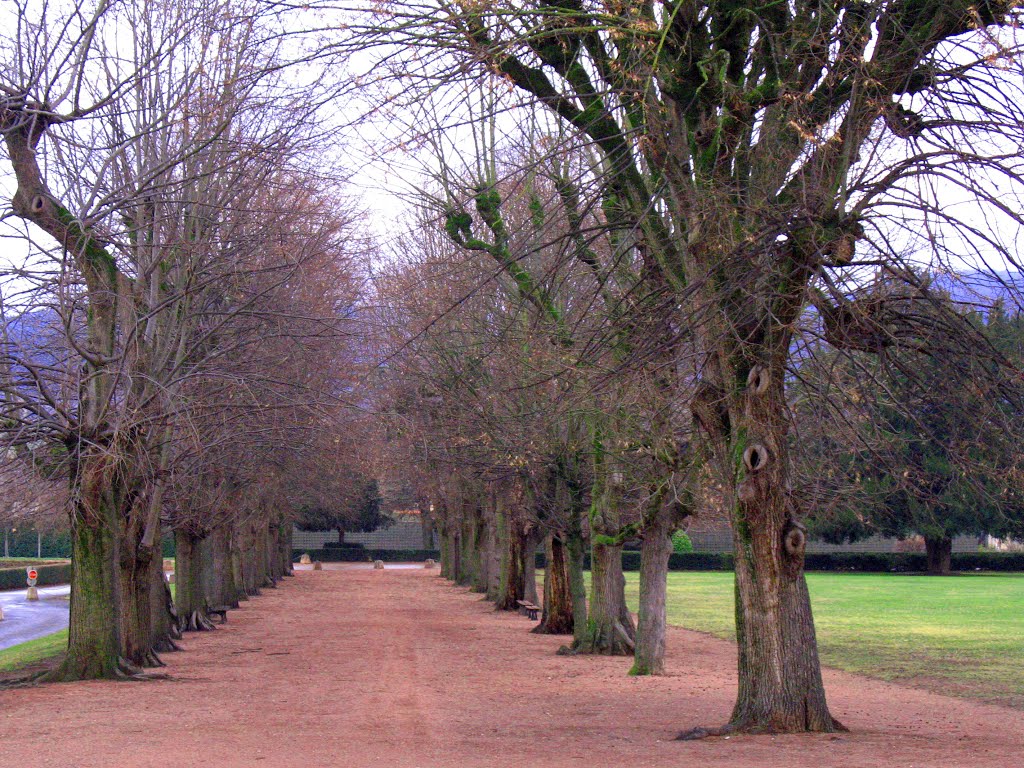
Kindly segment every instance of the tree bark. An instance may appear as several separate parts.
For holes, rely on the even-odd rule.
[[[115,509],[109,496],[109,488],[103,488],[91,475],[95,469],[91,462],[105,463],[103,458],[82,459],[83,485],[84,495],[75,506],[71,516],[72,578],[69,623],[69,642],[66,656],[58,667],[42,677],[44,681],[58,682],[91,679],[113,679],[122,678],[138,671],[121,658],[117,599],[114,575],[116,571]]]
[[[618,485],[610,470],[599,436],[595,438],[595,474],[591,516],[591,589],[587,623],[582,635],[574,642],[573,651],[580,654],[633,655],[635,646],[635,627],[625,602],[625,578],[622,571],[621,555],[622,547],[617,541],[621,525],[620,507],[621,501]]]
[[[503,546],[504,539],[500,530],[500,523],[501,519],[497,503],[497,484],[491,484],[487,507],[488,511],[487,544],[486,550],[488,559],[487,566],[487,599],[494,603],[498,600],[501,592],[501,569]]]
[[[481,504],[477,501],[470,507],[470,533],[472,537],[472,544],[471,548],[473,568],[469,575],[470,585],[473,591],[486,594],[488,578],[487,569],[490,560],[490,556],[486,549],[487,541],[487,525],[482,513]]]
[[[573,600],[571,592],[567,550],[562,533],[555,533],[545,539],[546,563],[544,585],[543,615],[540,624],[531,631],[540,634],[573,634]]]
[[[207,604],[204,597],[203,578],[202,538],[185,529],[180,529],[175,532],[176,555],[175,560],[175,604],[180,631],[204,631],[213,629],[214,625],[206,618],[205,611]]]
[[[153,647],[153,629],[151,623],[153,609],[151,604],[152,584],[152,574],[154,559],[152,549],[139,546],[137,540],[127,537],[121,540],[122,554],[117,572],[119,581],[119,612],[121,643],[121,656],[137,667],[154,667],[163,666]]]
[[[200,548],[200,556],[202,564],[201,576],[202,580],[204,607],[225,606],[237,608],[239,591],[235,585],[231,565],[230,532],[227,526],[222,525],[213,529],[207,537],[203,539]],[[244,560],[251,564],[253,557],[245,557]]]
[[[732,731],[767,732],[835,731],[843,728],[828,711],[821,675],[811,608],[803,570],[806,535],[791,497],[784,381],[789,335],[783,334],[770,361],[762,366],[742,365],[709,385],[694,401],[695,415],[711,439],[711,449],[722,480],[724,501],[732,512],[734,546],[739,685],[736,703],[728,725],[720,729],[694,729],[680,738]],[[742,383],[730,390],[724,384],[725,380]]]
[[[540,601],[537,587],[536,568],[536,551],[542,539],[543,534],[535,525],[531,525],[525,537],[522,555],[523,593],[523,599],[537,605]]]
[[[452,538],[445,527],[443,528],[440,537],[440,573],[441,577],[449,580],[453,580],[453,551]]]
[[[645,524],[642,541],[639,592],[639,607],[633,668],[629,671],[631,675],[661,675],[665,673],[664,660],[665,652],[667,580],[668,566],[672,548],[671,536],[673,532],[674,515],[667,509],[658,509]]]
[[[282,524],[283,528],[280,540],[280,556],[282,564],[282,575],[286,577],[294,576],[293,561],[293,525],[290,520],[285,520]]]
[[[624,594],[625,580],[621,565],[622,545],[595,544],[592,536],[591,575],[591,595],[588,620],[580,642],[573,649],[575,653],[609,655],[633,655],[635,646],[635,630],[626,606]]]
[[[235,523],[232,527],[230,537],[230,567],[233,581],[236,588],[237,599],[241,602],[250,599],[246,586],[245,574],[246,570],[244,562],[246,555],[247,544],[242,523]]]
[[[926,536],[925,541],[928,573],[935,575],[949,575],[951,571],[952,537],[930,537]]]
[[[169,586],[164,575],[162,556],[153,559],[149,573],[151,619],[150,617],[151,639],[151,647],[158,653],[181,650],[174,641],[182,637],[178,627],[177,615]]]
[[[431,551],[434,547],[434,521],[430,502],[426,499],[422,499],[419,503],[420,512],[421,534],[421,539],[422,549]]]
[[[525,583],[523,571],[523,552],[526,546],[526,538],[522,525],[510,509],[504,508],[501,515],[503,522],[504,537],[501,565],[501,583],[498,599],[495,604],[496,610],[519,611],[518,601],[525,599]]]

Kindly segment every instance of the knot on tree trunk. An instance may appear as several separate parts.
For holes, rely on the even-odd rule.
[[[796,578],[803,566],[807,537],[806,528],[803,524],[793,518],[789,518],[783,528],[782,533],[782,543],[785,556],[784,560],[786,573],[789,578]]]
[[[770,384],[770,373],[766,367],[759,365],[755,365],[749,372],[747,378],[747,388],[750,394],[755,395],[761,395],[768,391]]]
[[[752,444],[745,449],[743,455],[743,462],[748,472],[752,474],[760,471],[766,467],[769,461],[769,453],[767,448],[760,444]]]

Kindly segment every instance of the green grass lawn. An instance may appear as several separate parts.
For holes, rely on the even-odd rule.
[[[15,670],[24,666],[35,663],[62,653],[67,649],[68,631],[65,629],[50,635],[5,649],[0,652],[0,672]]]
[[[902,681],[952,695],[964,695],[1024,707],[1024,574],[965,574],[943,577],[890,574],[848,574],[812,573],[807,575],[822,660],[827,665],[888,680]],[[675,572],[669,574],[668,623],[732,639],[734,635],[733,574],[713,572]],[[627,573],[627,598],[635,610],[638,592],[637,573]]]

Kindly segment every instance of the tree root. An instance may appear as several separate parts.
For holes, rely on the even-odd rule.
[[[135,681],[166,678],[166,674],[159,676],[146,673],[139,667],[119,656],[113,664],[97,666],[98,665],[77,663],[67,656],[62,663],[53,669],[37,674],[31,682],[39,684],[48,683],[71,682],[100,679],[130,681]]]
[[[154,648],[145,654],[139,666],[146,669],[165,667],[166,665],[159,657]]]
[[[202,611],[196,610],[191,613],[186,619],[181,622],[179,627],[182,632],[195,631],[213,631],[216,627]]]
[[[570,620],[569,622],[543,622],[531,630],[531,633],[549,635],[573,635],[573,624]]]
[[[731,723],[718,727],[697,727],[679,733],[674,740],[679,741],[697,740],[706,738],[728,736],[732,734],[765,735],[799,732],[805,733],[816,732],[822,733],[835,732],[847,732],[848,730],[842,723],[835,718],[831,718],[831,728],[823,729],[815,729],[805,728],[797,730],[775,728],[765,723]]]
[[[617,621],[613,623],[615,631],[631,653],[635,652],[635,643],[621,623]]]
[[[633,648],[632,641],[627,644],[623,642],[620,636],[607,643],[600,643],[591,638],[581,642],[575,642],[570,646],[561,646],[556,655],[593,655],[616,656],[633,656]]]
[[[175,639],[181,639],[181,633],[176,631],[176,638],[170,633],[165,635],[155,642],[153,650],[158,653],[177,652],[183,650],[175,641]]]
[[[724,736],[737,732],[737,728],[729,724],[719,727],[696,727],[678,734],[674,740],[681,741],[697,740],[711,737]]]

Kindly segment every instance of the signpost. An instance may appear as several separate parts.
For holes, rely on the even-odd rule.
[[[38,592],[36,586],[38,575],[38,573],[36,569],[32,567],[26,567],[28,591],[27,589],[26,600],[31,601],[35,601],[39,600]]]

